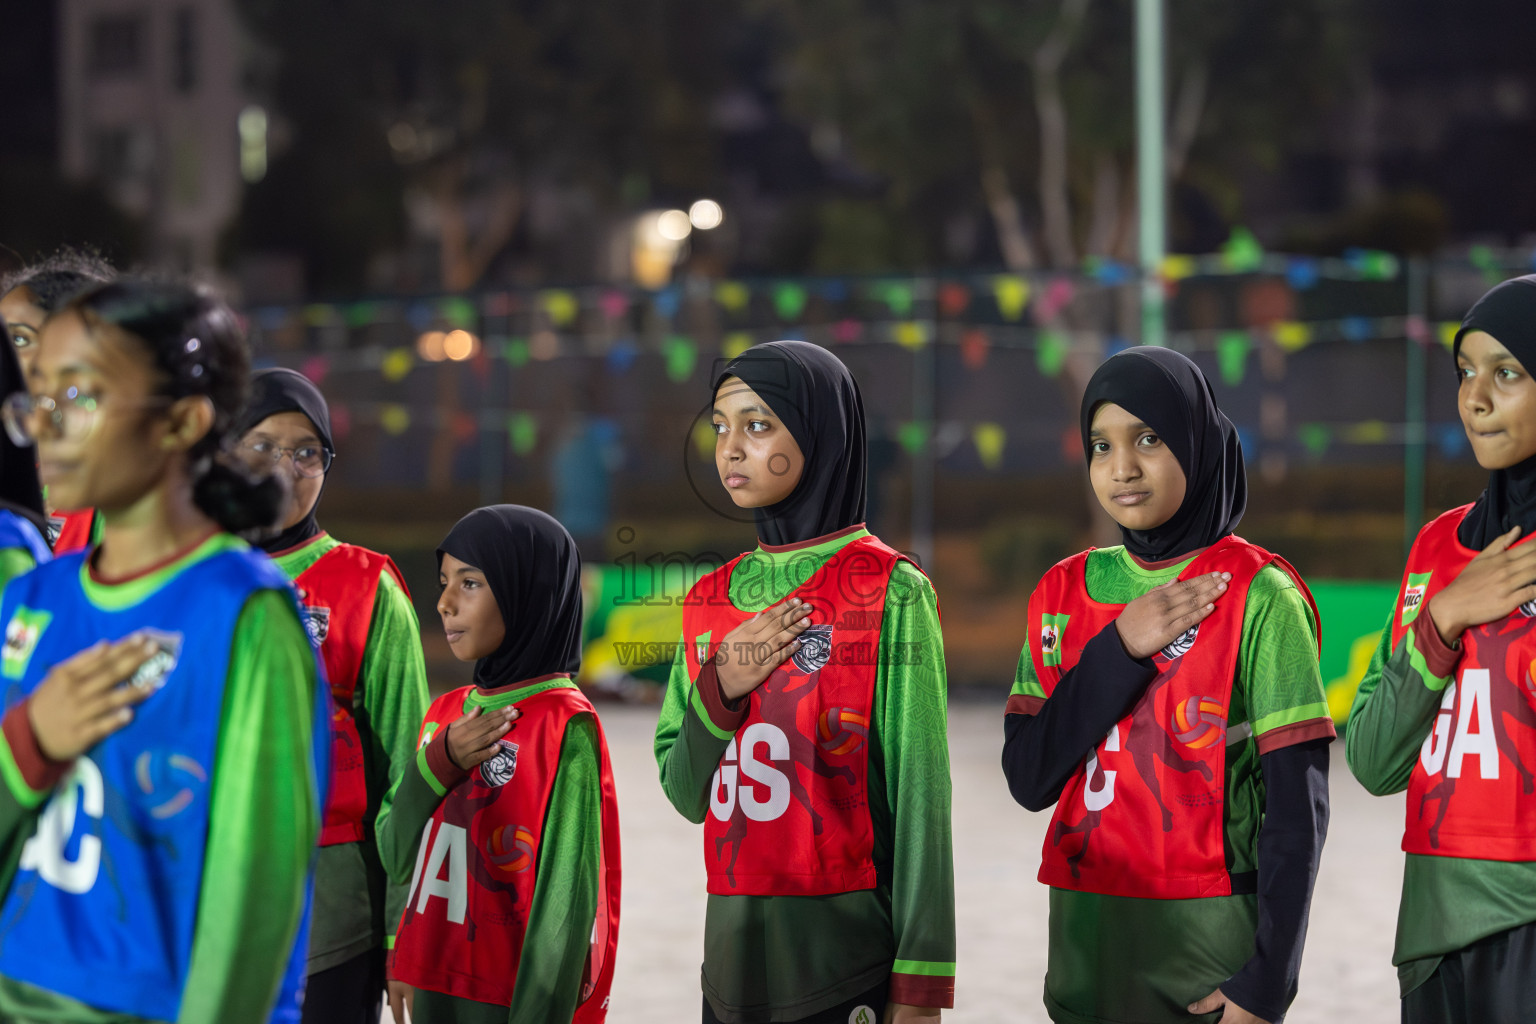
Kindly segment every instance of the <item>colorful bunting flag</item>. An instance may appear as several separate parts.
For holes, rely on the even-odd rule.
[[[402,380],[410,373],[415,361],[413,351],[407,347],[397,347],[387,352],[383,359],[381,369],[383,376],[387,381],[396,382]]]
[[[910,317],[914,302],[914,293],[910,284],[902,281],[889,281],[880,283],[874,286],[873,293],[885,303],[895,317]]]
[[[1332,433],[1328,425],[1319,423],[1301,424],[1298,430],[1298,436],[1304,448],[1314,457],[1320,457],[1325,454],[1331,442]]]
[[[1273,325],[1272,329],[1274,340],[1285,352],[1296,352],[1310,344],[1312,337],[1312,329],[1309,324],[1293,321],[1284,321]]]
[[[330,358],[325,355],[317,355],[307,358],[301,365],[300,372],[313,383],[318,386],[322,384],[328,375],[330,368]]]
[[[782,282],[774,286],[773,299],[776,312],[781,319],[786,321],[797,319],[804,310],[807,300],[805,289],[795,282]]]
[[[477,326],[478,321],[475,304],[472,300],[458,295],[441,300],[439,312],[442,317],[451,327],[468,330]]]
[[[734,281],[726,281],[715,286],[714,297],[721,307],[732,313],[739,313],[745,309],[750,301],[751,293],[747,285]]]
[[[1224,333],[1218,338],[1216,346],[1220,376],[1225,384],[1232,387],[1240,386],[1245,377],[1248,358],[1252,345],[1251,339],[1247,332],[1233,331]]]
[[[914,351],[926,345],[930,338],[930,329],[928,323],[921,321],[904,321],[893,325],[893,339],[903,347]]]
[[[929,439],[931,432],[931,424],[923,421],[910,421],[902,424],[898,429],[897,434],[898,442],[909,455],[916,457],[921,454]]]
[[[1011,275],[1000,275],[992,279],[993,294],[1000,314],[1006,320],[1015,322],[1021,319],[1031,293],[1030,284],[1022,277]]]
[[[1007,436],[1005,428],[994,422],[977,423],[972,430],[972,439],[980,459],[985,467],[990,470],[995,470],[1000,467]]]
[[[697,345],[692,338],[681,335],[674,335],[667,338],[663,345],[663,352],[668,376],[672,381],[680,383],[686,381],[692,376],[697,359]]]
[[[515,412],[508,417],[507,427],[513,453],[524,457],[536,447],[538,435],[538,421],[533,414],[526,412]]]
[[[747,331],[729,333],[722,339],[721,354],[726,360],[734,360],[754,344],[753,336]]]
[[[604,292],[600,298],[599,303],[600,310],[609,321],[616,320],[628,313],[630,303],[626,293],[617,289],[609,289]]]
[[[385,432],[392,436],[398,436],[406,432],[411,424],[411,416],[409,411],[405,406],[397,404],[389,404],[382,407],[380,414],[380,423]]]
[[[1250,273],[1257,270],[1263,265],[1264,255],[1262,247],[1249,229],[1239,226],[1234,228],[1222,248],[1221,257],[1224,268],[1233,273]]]
[[[691,432],[691,437],[696,451],[700,458],[706,460],[712,459],[716,444],[717,434],[712,421],[702,419],[696,422]]]
[[[991,341],[986,331],[979,327],[973,327],[962,333],[960,341],[960,352],[963,365],[970,370],[980,370],[987,364]]]
[[[548,290],[540,294],[540,305],[556,327],[565,327],[574,322],[579,312],[579,304],[575,295],[565,290]]]
[[[1058,331],[1047,330],[1039,333],[1036,348],[1036,361],[1038,370],[1047,378],[1054,378],[1061,374],[1070,345],[1068,339]]]
[[[864,326],[861,321],[850,319],[842,319],[832,326],[832,335],[835,341],[846,344],[858,341],[863,334]]]
[[[514,337],[506,340],[503,347],[503,356],[512,367],[519,368],[527,364],[531,356],[531,351],[529,340],[523,337]]]
[[[955,318],[965,312],[970,302],[970,290],[963,284],[951,281],[943,284],[940,288],[938,294],[938,304],[940,312],[946,317]]]

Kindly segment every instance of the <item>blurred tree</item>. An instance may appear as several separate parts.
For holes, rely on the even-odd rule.
[[[243,219],[242,242],[257,245],[273,241],[329,255],[313,285],[353,283],[367,254],[401,242],[409,226],[438,240],[438,285],[453,292],[474,287],[530,218],[530,204],[553,189],[580,192],[586,209],[613,210],[650,190],[695,188],[713,168],[707,106],[724,54],[719,39],[730,6],[690,0],[462,0],[448,7],[405,0],[237,0],[247,24],[278,58],[269,84],[276,106],[292,125],[292,146],[252,194]],[[542,221],[568,216],[552,210]]]
[[[1129,4],[1073,0],[755,0],[780,26],[789,63],[786,79],[790,103],[826,135],[840,139],[855,163],[886,178],[896,201],[912,204],[935,187],[966,190],[989,210],[1003,261],[1013,269],[1077,266],[1085,255],[1130,259],[1135,237],[1133,13]],[[1170,175],[1202,190],[1230,219],[1240,216],[1239,172],[1249,161],[1273,167],[1285,150],[1316,134],[1318,117],[1347,75],[1357,35],[1356,0],[1299,0],[1281,5],[1252,0],[1181,0],[1168,4],[1170,111],[1167,140]]]

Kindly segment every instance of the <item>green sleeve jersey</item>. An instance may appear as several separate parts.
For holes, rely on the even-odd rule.
[[[501,1007],[423,990],[415,992],[415,1008],[425,1019],[463,1024],[569,1024],[580,997],[587,955],[597,910],[601,845],[601,760],[597,725],[591,714],[577,714],[567,723],[546,817],[524,943],[511,1007]],[[380,825],[381,850],[395,880],[407,886],[415,865],[416,843],[437,806],[457,779],[440,779],[431,771],[424,746],[399,785],[390,819]],[[468,693],[463,709],[497,710],[553,685],[576,686],[564,678],[494,694]]]
[[[249,599],[236,626],[212,776],[207,849],[188,977],[179,1021],[183,1024],[261,1024],[274,997],[303,908],[303,883],[321,823],[310,745],[317,674],[308,638],[287,594],[261,590]],[[97,1010],[58,995],[0,977],[0,1020],[83,1024],[138,1024],[134,1019]],[[36,811],[25,809],[32,797],[9,783],[0,790],[0,851],[10,852],[17,832]],[[12,845],[3,841],[5,827],[11,827]]]
[[[1536,863],[1407,854],[1393,958],[1398,968],[1400,991],[1405,995],[1433,975],[1443,956],[1488,936],[1536,921]],[[1354,699],[1344,739],[1349,767],[1365,788],[1378,796],[1405,791],[1422,746],[1434,722],[1449,676],[1436,676],[1424,655],[1418,628],[1434,628],[1422,615],[1408,630],[1395,650],[1392,645],[1392,616]]]
[[[430,701],[418,619],[406,593],[388,571],[382,571],[372,610],[366,647],[353,697],[353,714],[364,749],[369,829],[373,833],[390,815],[396,785],[414,762],[417,733]],[[389,882],[373,841],[322,846],[317,853],[308,971],[312,974],[332,968],[382,944],[389,945],[404,909],[405,886]],[[340,543],[325,533],[273,560],[293,580]]]
[[[848,1000],[891,977],[891,1001],[924,1006],[938,992],[947,1004],[955,972],[954,906],[945,666],[936,597],[928,580],[910,564],[898,563],[889,583],[876,672],[868,780],[877,880],[875,889],[820,897],[711,895],[707,899],[703,986],[716,1014],[725,1022],[754,1018],[796,1019]],[[710,782],[734,730],[734,724],[713,722],[688,673],[680,646],[656,731],[655,750],[664,792],[689,821],[702,822],[708,808]],[[806,581],[838,548],[866,533],[860,532],[782,554],[755,550],[731,573],[730,600],[746,612],[770,607]]]
[[[1128,1020],[1173,1024],[1194,1020],[1185,1008],[1241,969],[1255,954],[1258,909],[1256,895],[1240,895],[1179,900],[1126,898],[1055,888],[1051,889],[1046,1004],[1053,1019],[1070,1024],[1108,1024]],[[1334,735],[1318,664],[1317,625],[1311,607],[1285,571],[1269,565],[1256,575],[1246,596],[1237,667],[1228,712],[1228,745],[1224,797],[1226,843],[1233,872],[1255,871],[1265,802],[1260,754],[1291,744]],[[1154,571],[1142,567],[1120,546],[1093,551],[1085,567],[1085,583],[1093,601],[1124,604],[1177,577],[1189,561]],[[1045,700],[1028,648],[1021,653],[1012,695]]]
[[[13,547],[0,549],[0,591],[11,580],[26,573],[36,566],[36,562],[31,552],[24,548]]]

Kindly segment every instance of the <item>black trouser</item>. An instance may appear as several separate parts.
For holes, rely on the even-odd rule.
[[[836,1006],[796,1020],[793,1024],[880,1024],[886,1006],[889,983],[888,977],[870,990]],[[703,1001],[702,1024],[721,1024],[706,997]],[[860,1020],[856,1013],[862,1007],[868,1009],[867,1020]]]
[[[307,980],[301,1024],[378,1024],[382,1014],[385,985],[384,949],[373,949],[326,970],[310,975]]]
[[[1529,924],[1487,937],[1445,957],[1430,978],[1402,998],[1402,1024],[1524,1024],[1536,1018],[1536,924]]]

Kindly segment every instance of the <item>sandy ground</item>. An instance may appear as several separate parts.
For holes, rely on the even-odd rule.
[[[998,706],[966,701],[950,706],[950,741],[953,779],[958,942],[957,1005],[944,1019],[964,1023],[1047,1022],[1040,996],[1045,967],[1046,889],[1034,880],[1048,814],[1028,814],[1010,800],[998,764],[1002,733]],[[650,747],[656,707],[604,705],[601,710],[620,798],[624,862],[621,938],[609,1020],[617,1024],[681,1024],[699,1020],[699,971],[705,894],[699,829],[678,816],[661,793]],[[1354,1024],[1386,1024],[1399,1020],[1395,973],[1390,958],[1402,863],[1399,847],[1403,798],[1374,799],[1352,779],[1336,744],[1332,775],[1332,824],[1319,879],[1298,997],[1286,1020],[1292,1024],[1346,1020]]]

